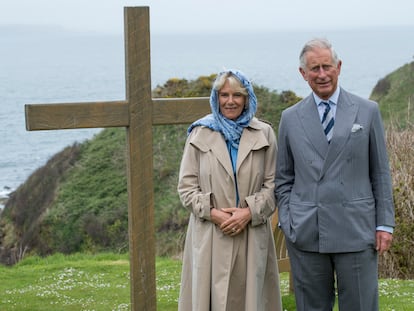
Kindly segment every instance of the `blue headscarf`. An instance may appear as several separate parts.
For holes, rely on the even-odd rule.
[[[227,143],[230,143],[232,147],[238,149],[239,143],[243,128],[247,127],[257,110],[257,99],[251,83],[243,73],[237,70],[226,70],[218,74],[216,80],[221,76],[229,73],[237,78],[248,93],[248,103],[240,116],[235,120],[231,120],[223,116],[220,112],[218,90],[213,88],[210,97],[210,105],[212,113],[207,115],[191,124],[187,132],[190,133],[195,126],[205,126],[211,129],[222,133]]]

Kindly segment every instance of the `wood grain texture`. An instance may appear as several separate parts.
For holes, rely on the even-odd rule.
[[[31,104],[25,105],[26,127],[27,131],[40,130],[72,129],[81,128],[94,128],[117,127],[125,127],[129,125],[128,106],[127,101],[115,101],[111,102],[97,102],[81,103]]]
[[[28,131],[41,130],[52,130],[67,129],[90,128],[128,127],[130,121],[128,101],[113,101],[111,102],[95,102],[73,103],[30,104],[25,105],[26,128]],[[190,123],[211,112],[208,97],[200,97],[198,98],[178,98],[162,99],[158,98],[152,99],[152,125],[173,124],[181,124]]]
[[[128,209],[129,233],[131,300],[132,310],[156,310],[155,243],[153,176],[152,123],[152,111],[150,61],[149,8],[125,8],[124,12],[125,16],[126,89],[126,97],[129,104],[129,127],[127,127],[127,153]]]

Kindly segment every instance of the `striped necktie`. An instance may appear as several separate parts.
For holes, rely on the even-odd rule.
[[[325,102],[321,102],[325,105],[325,110],[322,117],[322,125],[324,129],[325,134],[327,138],[328,142],[330,142],[333,134],[334,120],[333,114],[329,103]]]

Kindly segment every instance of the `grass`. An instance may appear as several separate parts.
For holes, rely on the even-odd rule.
[[[116,255],[111,253],[94,255],[78,254],[67,256],[59,254],[44,258],[34,257],[29,257],[12,267],[0,266],[0,310],[34,311],[39,310],[46,311],[65,310],[88,311],[110,310],[117,311],[130,310],[129,267],[128,255]],[[177,310],[177,302],[180,284],[180,277],[181,261],[165,258],[157,258],[156,262],[157,302],[157,310],[168,311]],[[405,311],[414,310],[414,280],[400,280],[386,279],[380,281],[380,301],[381,311]],[[295,311],[294,296],[288,292],[288,273],[281,273],[281,287],[284,310],[289,311]]]
[[[78,310],[129,310],[129,264],[127,256],[118,256],[107,254],[95,256],[78,254],[73,256],[56,255],[42,259],[38,257],[29,258],[12,267],[0,267],[1,276],[0,291],[0,310]]]

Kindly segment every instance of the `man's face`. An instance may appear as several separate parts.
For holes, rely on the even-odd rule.
[[[305,53],[306,68],[299,68],[302,75],[316,95],[317,95],[322,99],[328,99],[336,91],[341,68],[341,61],[339,61],[337,65],[334,64],[330,50],[322,48],[315,48]]]

